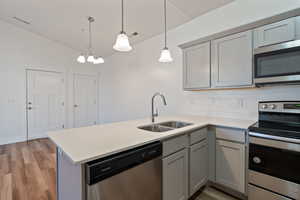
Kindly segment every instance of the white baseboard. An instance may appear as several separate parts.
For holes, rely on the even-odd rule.
[[[13,137],[9,138],[0,138],[0,145],[10,144],[19,142],[23,142],[26,141],[26,137]]]

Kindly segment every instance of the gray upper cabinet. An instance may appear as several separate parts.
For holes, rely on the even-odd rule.
[[[296,23],[297,17],[293,17],[285,20],[270,24],[260,27],[254,30],[254,47],[256,48],[271,45],[288,41],[291,41],[296,39]]]
[[[299,16],[295,18],[296,24],[296,39],[299,40],[300,38],[300,16]]]
[[[183,59],[184,64],[183,71],[183,85],[184,89],[189,90],[196,89],[209,88],[210,86],[210,42],[206,42],[206,43],[201,44],[184,49],[183,54],[184,54]]]
[[[216,88],[237,87],[249,86],[252,85],[253,76],[252,73],[252,54],[253,50],[252,39],[252,31],[247,31],[240,33],[236,34],[226,37],[212,41],[212,56],[212,67],[211,65],[212,73],[212,87]]]

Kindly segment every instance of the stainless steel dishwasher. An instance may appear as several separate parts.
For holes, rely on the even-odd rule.
[[[162,162],[161,158],[162,150],[162,145],[159,141],[151,144],[140,147],[114,155],[87,163],[86,166],[87,189],[86,187],[87,200],[162,200]]]

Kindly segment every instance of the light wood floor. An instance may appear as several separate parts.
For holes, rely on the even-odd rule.
[[[28,143],[24,142],[15,144],[4,145],[0,146],[0,200],[56,200],[56,168],[55,146],[47,139],[41,139],[39,140],[35,140]]]
[[[0,200],[56,200],[56,165],[55,146],[49,139],[40,139],[32,141],[28,143],[24,142],[15,144],[4,145],[0,146]],[[194,200],[237,200],[211,188],[207,188]]]

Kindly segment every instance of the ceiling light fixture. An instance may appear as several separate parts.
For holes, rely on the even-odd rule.
[[[159,62],[165,63],[170,62],[174,61],[173,60],[170,52],[167,46],[167,15],[166,0],[164,0],[164,25],[165,33],[164,31],[165,37],[165,45],[161,52],[160,59],[159,57]]]
[[[77,61],[77,62],[81,63],[85,63],[86,61],[90,63],[97,64],[99,64],[104,63],[104,59],[103,58],[98,56],[94,56],[92,50],[93,52],[92,45],[92,32],[91,23],[95,21],[96,20],[92,17],[88,17],[89,25],[89,41],[88,54],[87,58],[82,54],[78,56]]]
[[[115,45],[113,47],[116,51],[125,52],[131,51],[132,49],[132,48],[129,42],[128,36],[127,36],[125,31],[124,30],[124,0],[121,0],[121,20],[122,26],[121,31],[117,37]]]

